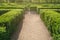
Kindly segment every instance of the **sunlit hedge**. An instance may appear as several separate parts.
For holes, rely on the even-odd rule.
[[[44,9],[46,10],[41,10],[40,13],[41,18],[45,23],[47,27],[51,33],[52,36],[54,40],[60,40],[60,14],[52,10],[48,10]]]
[[[22,20],[23,16],[23,9],[14,9],[16,10],[12,10],[0,16],[0,40],[10,40],[10,37],[12,33],[16,30],[18,23]]]

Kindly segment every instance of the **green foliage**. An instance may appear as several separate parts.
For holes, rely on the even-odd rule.
[[[60,4],[42,4],[40,5],[46,8],[60,8]]]
[[[0,15],[1,15],[9,11],[10,10],[0,10]]]
[[[11,35],[17,28],[18,23],[22,20],[23,15],[22,11],[23,13],[23,9],[14,9],[16,10],[12,10],[0,16],[0,40],[10,40],[10,37]]]
[[[0,9],[22,9],[26,7],[28,5],[20,4],[21,5],[14,3],[0,3]]]
[[[6,32],[6,27],[0,27],[0,32]]]
[[[43,10],[43,8],[40,12],[41,17],[45,23],[47,27],[51,33],[53,37],[54,40],[60,40],[60,35],[59,37],[60,33],[60,14],[52,10],[46,10],[48,9]]]

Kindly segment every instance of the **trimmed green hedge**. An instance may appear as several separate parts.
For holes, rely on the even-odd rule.
[[[44,9],[46,10],[43,9],[41,10],[40,11],[40,15],[42,19],[45,23],[47,27],[51,33],[52,36],[54,40],[60,40],[60,14],[59,13],[52,10],[50,10]]]
[[[13,3],[0,3],[0,9],[23,9],[28,5],[23,4],[19,4]]]
[[[48,8],[60,8],[60,4],[41,4],[43,7]]]
[[[0,9],[24,9],[25,7],[25,5],[22,5],[18,6],[0,6]]]
[[[23,16],[23,12],[22,14],[23,10],[24,9],[15,9],[17,10],[12,10],[0,16],[0,40],[10,40],[10,37],[11,35],[17,28],[18,23],[22,20]]]

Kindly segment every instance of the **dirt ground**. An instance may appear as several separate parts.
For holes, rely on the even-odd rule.
[[[37,12],[31,11],[32,12],[29,11],[24,12],[26,13],[24,17],[25,17],[23,21],[23,22],[22,26],[21,31],[17,31],[14,35],[15,36],[11,39],[14,40],[52,40],[52,39],[49,32],[48,31],[48,30],[44,24],[40,17],[41,16],[35,13]],[[18,36],[17,37],[17,35],[18,35]]]

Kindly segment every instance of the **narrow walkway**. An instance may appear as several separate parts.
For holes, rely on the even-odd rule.
[[[25,12],[26,14],[25,15],[25,19],[23,21],[23,25],[21,31],[17,40],[51,40],[51,37],[47,29],[43,23],[40,17],[41,16],[37,14],[34,12],[30,12],[29,11]]]

